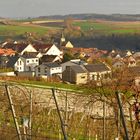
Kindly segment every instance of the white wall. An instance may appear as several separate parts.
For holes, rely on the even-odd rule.
[[[37,51],[30,43],[21,53],[22,56],[24,53],[25,52],[37,52]]]
[[[28,58],[30,59],[26,59],[25,62],[25,71],[31,71],[29,70],[34,71],[35,71],[35,67],[39,65],[39,58]]]
[[[62,73],[62,67],[49,68],[46,66],[42,64],[42,65],[37,66],[35,69],[35,75],[38,76],[50,76],[54,74],[61,73]],[[40,72],[39,73],[38,68],[40,68]]]
[[[46,53],[46,55],[54,55],[61,56],[62,54],[62,53],[54,44]]]
[[[14,66],[14,70],[16,71],[23,72],[31,70],[31,71],[35,71],[34,67],[35,68],[38,64],[39,66],[39,58],[32,58],[26,59],[22,57],[18,59]]]
[[[17,71],[21,72],[24,71],[24,63],[23,59],[19,58],[15,64],[14,66],[14,70]]]
[[[57,74],[58,73],[62,73],[62,67],[54,67],[56,68],[51,68],[49,72],[49,75]]]

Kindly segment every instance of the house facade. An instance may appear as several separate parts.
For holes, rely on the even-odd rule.
[[[126,66],[124,62],[122,60],[118,60],[114,62],[113,61],[112,67],[116,69],[124,68]]]
[[[62,68],[62,72],[63,71],[65,70],[67,66],[80,65],[86,65],[88,64],[84,61],[79,59],[72,59],[72,60],[65,62],[61,64]]]
[[[95,81],[109,79],[111,76],[111,69],[106,65],[102,63],[100,64],[96,64],[86,65],[84,66],[88,73],[88,78],[90,81],[93,80]]]
[[[67,48],[74,48],[74,47],[70,41],[68,41],[65,46]]]
[[[26,52],[37,52],[37,51],[33,46],[32,44],[22,43],[7,43],[2,47],[5,49],[12,49],[13,50],[17,53],[21,55],[22,55]]]
[[[63,58],[63,52],[59,50],[57,46],[54,44],[46,50],[45,55],[51,55],[60,56],[58,57]]]
[[[17,61],[15,62],[14,66],[14,70],[20,72],[27,72],[27,71],[31,72],[35,71],[35,68],[38,64],[39,66],[39,58],[35,57],[36,58],[24,57],[19,57]]]
[[[128,67],[128,75],[129,79],[133,80],[133,81],[135,85],[138,89],[136,90],[140,90],[139,86],[140,88],[140,66],[136,66],[134,67]]]
[[[24,49],[23,47],[20,53],[22,55],[26,52],[37,52],[37,51],[33,46],[32,44],[28,44]]]
[[[67,66],[65,70],[63,71],[62,76],[62,80],[70,83],[79,84],[83,84],[87,83],[88,77],[88,73],[87,72],[82,66],[78,65],[74,65],[72,66]]]
[[[51,62],[53,63],[44,63],[35,67],[35,75],[38,77],[50,77],[57,74],[61,74],[62,73],[62,69],[61,65],[57,64],[59,63]]]
[[[85,84],[90,81],[94,80],[95,81],[106,80],[111,78],[111,69],[107,66],[104,64],[94,64],[90,65],[76,65],[66,66],[66,68],[62,73],[62,80],[65,81],[72,83],[79,84]]]

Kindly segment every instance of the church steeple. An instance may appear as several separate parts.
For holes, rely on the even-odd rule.
[[[60,39],[60,44],[63,44],[65,41],[64,33],[62,31],[61,41]]]

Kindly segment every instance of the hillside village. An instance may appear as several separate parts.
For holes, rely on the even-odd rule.
[[[45,79],[53,77],[57,77],[61,81],[68,83],[77,84],[85,84],[91,81],[107,80],[111,79],[113,75],[112,72],[115,70],[121,69],[128,68],[129,71],[135,71],[135,77],[138,83],[140,69],[139,63],[140,61],[140,52],[134,52],[128,51],[124,52],[116,50],[106,51],[108,50],[100,50],[96,48],[78,48],[71,43],[72,42],[66,40],[62,34],[62,38],[60,39],[60,43],[46,44],[33,44],[25,42],[16,42],[18,41],[10,42],[2,42],[0,45],[0,65],[1,69],[10,70],[7,72],[2,71],[0,74],[2,76],[7,76],[30,77],[40,77]]]

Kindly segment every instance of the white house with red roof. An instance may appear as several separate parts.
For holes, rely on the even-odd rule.
[[[63,52],[60,50],[59,49],[55,44],[35,44],[34,47],[36,50],[40,52],[44,55],[51,55],[52,57],[52,55],[60,57],[62,60],[63,56]]]

